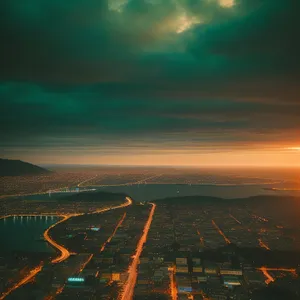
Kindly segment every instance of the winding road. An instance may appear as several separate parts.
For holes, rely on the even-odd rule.
[[[65,248],[53,240],[49,234],[49,231],[56,226],[61,223],[66,221],[68,219],[73,216],[78,216],[76,215],[65,215],[62,219],[57,222],[49,227],[44,233],[44,239],[55,248],[60,251],[60,255],[52,260],[51,262],[53,263],[57,263],[61,262],[65,260],[70,256],[70,252]]]
[[[70,257],[70,252],[63,246],[59,244],[49,235],[49,231],[56,226],[72,217],[78,216],[84,214],[71,214],[67,215],[62,215],[63,218],[54,224],[53,224],[44,232],[44,236],[45,240],[60,252],[60,255],[51,261],[54,264],[59,263],[65,260]],[[42,263],[30,271],[27,276],[23,278],[17,283],[4,293],[1,293],[0,300],[3,300],[7,296],[20,287],[27,283],[32,279],[41,271],[43,267]],[[126,202],[122,203],[122,204],[97,210],[89,214],[102,213],[109,210],[121,208],[126,207],[134,203],[130,197],[126,197]]]

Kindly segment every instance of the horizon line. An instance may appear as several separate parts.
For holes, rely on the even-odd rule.
[[[79,164],[81,163],[75,164],[68,164],[48,163],[38,163],[39,166],[46,166],[77,167],[143,167],[158,168],[156,167],[165,168],[246,168],[296,168],[300,168],[300,165],[150,165],[146,164],[144,165],[138,164],[134,165],[134,164],[130,165],[130,164],[126,165],[120,164]]]

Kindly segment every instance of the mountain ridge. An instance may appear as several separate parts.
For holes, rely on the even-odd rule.
[[[7,159],[0,158],[0,176],[16,176],[29,175],[33,175],[46,174],[51,172],[48,170],[33,164],[19,160],[15,160]]]

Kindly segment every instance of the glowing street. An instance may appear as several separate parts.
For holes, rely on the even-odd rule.
[[[123,291],[122,292],[119,298],[119,299],[124,300],[131,300],[133,296],[134,288],[136,283],[137,275],[137,268],[139,261],[140,256],[142,252],[144,243],[146,242],[148,233],[151,225],[154,213],[156,208],[156,204],[152,203],[149,204],[153,206],[152,207],[149,216],[144,228],[142,237],[140,239],[137,246],[136,251],[131,264],[128,271],[129,275]]]

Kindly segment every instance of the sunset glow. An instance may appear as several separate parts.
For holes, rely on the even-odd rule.
[[[200,166],[263,166],[267,167],[272,166],[293,167],[300,166],[300,156],[297,150],[263,150],[230,150],[232,151],[212,149],[205,150],[201,149],[197,150],[185,149],[180,150],[166,149],[141,150],[137,151],[120,147],[113,150],[111,154],[104,152],[91,150],[87,148],[80,151],[74,151],[71,155],[67,150],[52,151],[50,156],[48,153],[42,154],[38,153],[33,156],[30,154],[23,154],[26,160],[36,163],[42,162],[46,164],[72,164],[74,163],[84,165],[100,165],[109,162],[113,165],[138,165],[193,166],[195,167]],[[14,157],[17,158],[19,154],[17,152]]]
[[[300,151],[300,147],[289,147],[285,149],[289,150],[295,150]]]
[[[3,46],[13,44],[13,49],[22,49],[22,55],[13,51],[7,46],[0,48],[3,68],[0,86],[1,112],[1,158],[19,159],[38,164],[81,164],[195,166],[300,166],[299,145],[300,128],[299,115],[299,85],[294,71],[299,69],[296,59],[299,52],[294,38],[298,33],[295,25],[298,21],[288,1],[282,1],[274,7],[274,0],[258,6],[256,1],[214,0],[193,1],[177,0],[168,1],[156,0],[139,0],[75,1],[71,6],[71,16],[65,14],[69,5],[62,1],[48,1],[50,10],[35,3],[27,9],[18,6],[4,5],[2,10],[7,17],[1,18],[2,28],[10,28],[14,31],[4,34]],[[57,20],[54,28],[52,22],[37,22],[50,19]],[[289,30],[274,30],[285,26]],[[36,32],[35,28],[39,28],[39,37]]]

